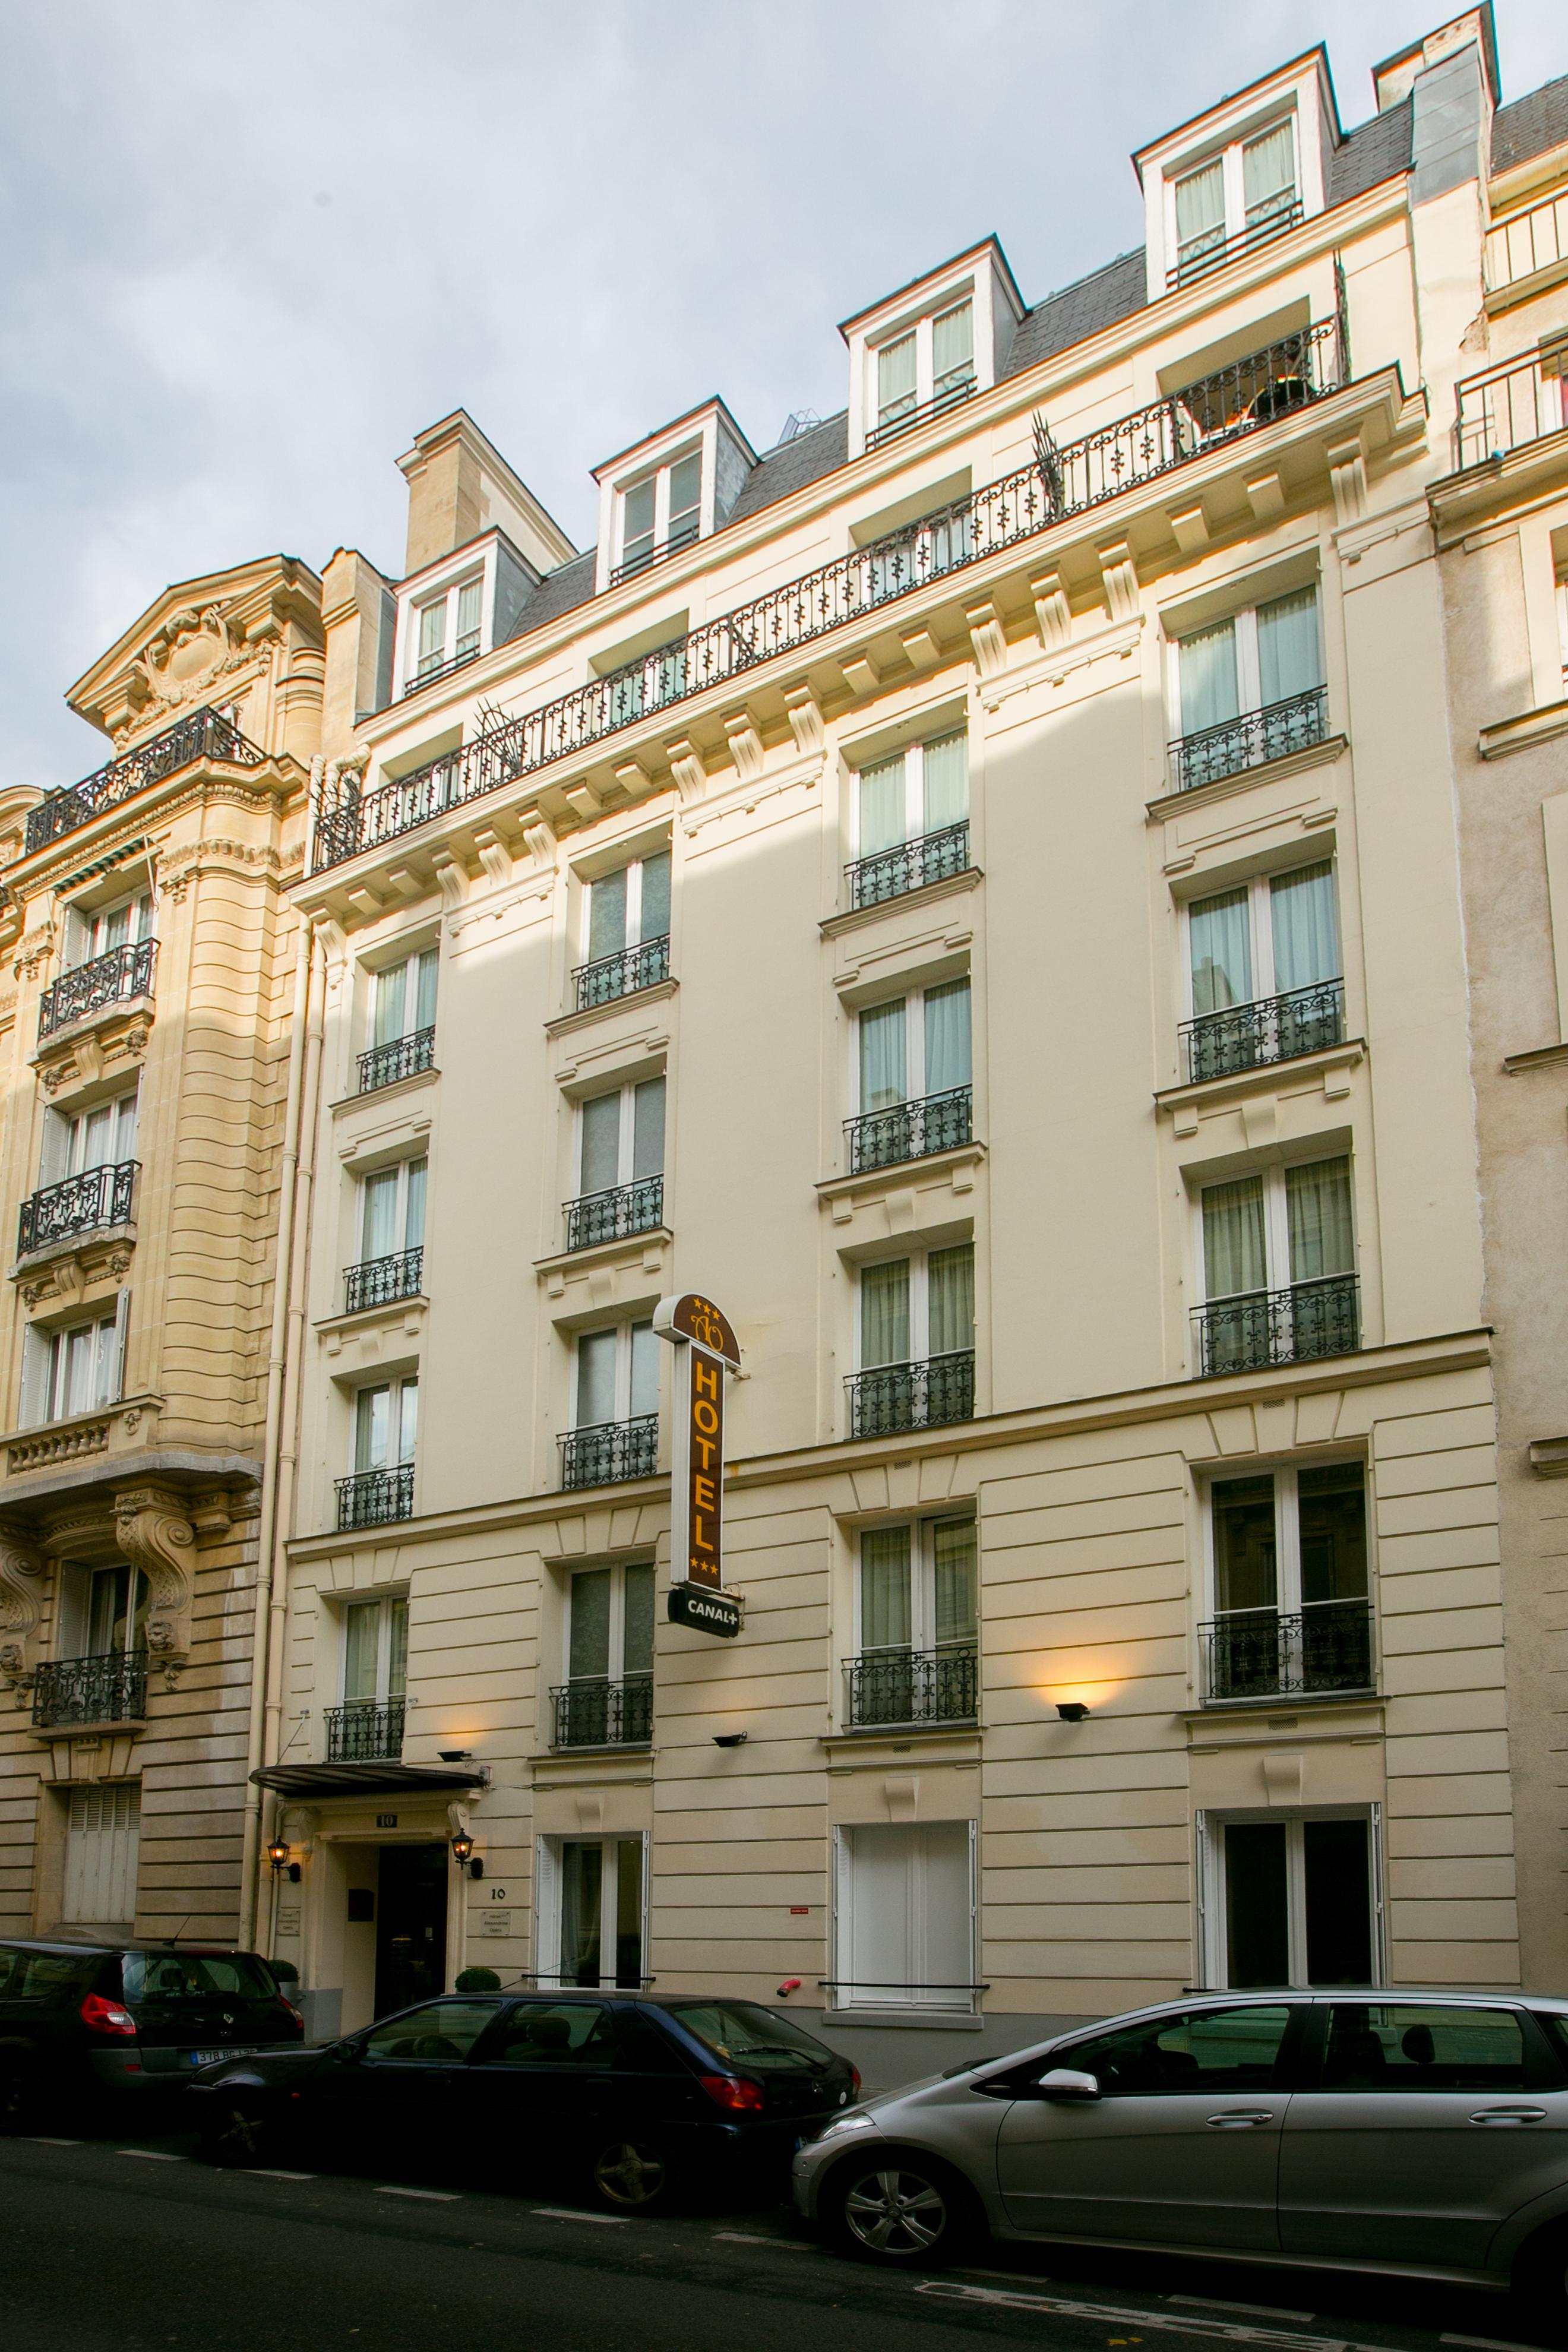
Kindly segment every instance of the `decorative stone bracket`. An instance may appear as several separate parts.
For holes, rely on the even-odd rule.
[[[172,1689],[187,1661],[192,1642],[193,1570],[195,1550],[195,1530],[184,1512],[184,1499],[171,1490],[152,1485],[119,1488],[114,1502],[115,1540],[127,1559],[148,1578],[150,1598],[146,1641],[152,1663],[163,1671],[166,1686]]]
[[[17,1694],[16,1704],[20,1705],[32,1685],[35,1663],[33,1646],[42,1612],[45,1562],[41,1553],[7,1528],[0,1527],[0,1684]]]

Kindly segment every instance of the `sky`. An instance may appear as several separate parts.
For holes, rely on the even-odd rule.
[[[5,65],[0,93],[0,784],[64,785],[100,764],[109,746],[64,706],[63,692],[168,583],[280,550],[320,568],[338,545],[356,546],[390,575],[401,571],[406,506],[396,459],[421,428],[463,405],[580,547],[596,531],[592,466],[717,392],[759,450],[773,445],[791,411],[839,409],[847,394],[839,320],[994,230],[1031,302],[1142,240],[1132,150],[1322,38],[1347,129],[1372,112],[1371,65],[1445,19],[1441,0],[0,0]],[[1568,70],[1568,16],[1558,0],[1497,0],[1504,101]]]

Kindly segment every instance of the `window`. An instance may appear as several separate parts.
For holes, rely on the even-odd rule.
[[[1176,261],[1170,279],[1179,284],[1221,264],[1232,241],[1240,237],[1247,247],[1280,234],[1300,216],[1293,120],[1288,119],[1241,142],[1173,184]]]
[[[575,972],[575,1007],[580,1011],[660,982],[668,977],[671,859],[669,851],[660,851],[616,869],[587,884],[585,926],[587,960]]]
[[[973,1405],[973,1245],[967,1243],[922,1255],[866,1265],[859,1274],[859,1371],[850,1379],[852,1435],[861,1435],[969,1418]]]
[[[577,1341],[574,1426],[581,1430],[658,1412],[658,1347],[650,1319],[585,1333]]]
[[[1205,1699],[1221,1700],[1370,1688],[1373,1680],[1364,1472],[1358,1463],[1295,1467],[1210,1482],[1208,1496],[1215,1616],[1205,1629]]]
[[[1093,2074],[1104,2098],[1271,2090],[1289,2020],[1289,2008],[1258,2005],[1228,2011],[1209,2010],[1121,2029],[1050,2054],[1049,2065]]]
[[[104,1657],[144,1649],[149,1595],[146,1576],[121,1561],[96,1567],[69,1561],[61,1568],[59,1646],[61,1656]]]
[[[630,577],[697,540],[700,532],[702,484],[700,451],[691,451],[621,492],[621,553],[611,581]]]
[[[555,2003],[531,2001],[515,2008],[500,2027],[496,2042],[487,2049],[485,2063],[556,2068],[564,2065],[597,2069],[625,2066],[626,2063],[611,2014],[597,2003],[571,2000]]]
[[[844,1828],[837,1833],[837,1984],[832,1988],[834,2006],[973,2012],[974,1999],[973,1824],[959,1822]]]
[[[975,1524],[971,1518],[947,1518],[864,1530],[859,1539],[855,1659],[848,1670],[849,1720],[853,1726],[973,1718],[977,1711]]]
[[[346,1706],[370,1708],[395,1702],[400,1708],[405,1696],[408,1640],[408,1602],[406,1597],[397,1596],[351,1602],[344,1612],[343,1700]]]
[[[135,1157],[137,1094],[133,1091],[71,1117],[50,1110],[45,1128],[42,1182],[58,1182],[98,1168],[124,1165]]]
[[[1177,789],[1188,790],[1321,741],[1326,730],[1326,706],[1316,588],[1309,586],[1252,607],[1177,639],[1174,680],[1177,706],[1174,752]]]
[[[123,947],[137,945],[153,936],[153,901],[150,892],[142,892],[113,905],[89,911],[73,906],[67,911],[66,969],[71,969]]]
[[[1343,1034],[1343,995],[1333,869],[1328,861],[1252,881],[1190,904],[1186,912],[1191,1013],[1186,1034],[1188,1078],[1204,1079],[1339,1044]]]
[[[542,1965],[542,1974],[554,1974],[562,1983],[585,1987],[613,1986],[636,1990],[645,1980],[645,1849],[641,1835],[589,1840],[563,1840],[548,1843],[542,1895],[542,1946],[554,1956],[554,1969]]]
[[[1200,1194],[1205,1305],[1197,1313],[1200,1367],[1205,1375],[1350,1351],[1360,1345],[1350,1159],[1338,1156],[1205,1186]]]
[[[915,746],[858,772],[855,799],[858,861],[879,858],[920,842],[928,853],[918,880],[928,882],[962,870],[968,864],[968,773],[966,733],[960,731]],[[942,837],[956,832],[963,836],[942,846]],[[870,893],[874,898],[897,894],[882,888]],[[919,887],[919,881],[904,880],[900,889]]]
[[[908,428],[924,414],[933,413],[967,396],[975,387],[973,304],[967,299],[924,320],[876,350],[872,355],[875,371],[874,427],[869,446]]]
[[[423,1249],[427,1160],[421,1157],[366,1176],[361,1186],[360,1259],[363,1264]]]
[[[861,1013],[857,1022],[858,1114],[850,1122],[851,1171],[890,1165],[969,1142],[972,1124],[970,982],[966,978],[905,995]]]
[[[1206,1964],[1214,1979],[1234,1989],[1373,1983],[1378,1976],[1373,1871],[1373,1822],[1365,1811],[1224,1821],[1202,1825],[1206,1865],[1217,1881],[1218,1905],[1209,1906],[1220,1929]]]
[[[30,1326],[25,1332],[21,1425],[31,1426],[85,1413],[118,1401],[121,1393],[125,1329],[130,1293],[120,1292],[115,1312],[49,1331]]]
[[[371,978],[370,1041],[373,1047],[388,1045],[434,1025],[439,950],[431,948],[375,971]]]
[[[578,1190],[580,1202],[628,1186],[651,1186],[648,1205],[654,1212],[646,1222],[657,1224],[659,1217],[651,1194],[663,1192],[658,1181],[663,1166],[666,1080],[659,1076],[588,1098],[580,1108],[578,1144]],[[642,1230],[641,1223],[626,1229]]]
[[[359,1475],[414,1463],[417,1417],[418,1379],[410,1377],[358,1390],[355,1399],[354,1469]]]
[[[565,1685],[556,1693],[556,1746],[604,1746],[647,1740],[651,1732],[655,1570],[650,1562],[581,1569],[571,1577],[568,1593]]]
[[[483,575],[478,574],[415,606],[417,652],[405,691],[479,655],[482,643]]]
[[[499,1999],[450,1999],[426,2004],[388,2021],[364,2036],[361,2046],[365,2058],[372,2061],[455,2063],[466,2058],[504,2003]]]
[[[1426,2094],[1438,2091],[1485,2094],[1518,2092],[1540,2085],[1540,2078],[1528,2063],[1521,2018],[1517,2011],[1465,2006],[1447,2008],[1430,2003],[1374,2004],[1337,2002],[1331,2007],[1321,2087],[1326,2090]],[[1548,2017],[1549,2028],[1561,2021]]]

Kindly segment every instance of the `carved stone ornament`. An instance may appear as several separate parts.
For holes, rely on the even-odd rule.
[[[195,1547],[195,1532],[184,1510],[184,1498],[163,1487],[145,1486],[120,1489],[114,1497],[115,1540],[127,1559],[147,1577],[149,1591],[148,1646],[159,1662],[170,1688],[187,1660],[192,1639],[193,1573]]]
[[[147,641],[132,669],[132,686],[143,688],[143,709],[129,723],[132,729],[145,723],[144,714],[163,717],[174,710],[208,700],[214,681],[256,657],[257,649],[248,645],[243,625],[230,619],[217,603],[202,607],[187,607],[175,614]]]
[[[6,1687],[14,1690],[31,1679],[33,1664],[32,1645],[41,1616],[45,1563],[43,1557],[33,1546],[9,1529],[0,1526],[0,1672]]]

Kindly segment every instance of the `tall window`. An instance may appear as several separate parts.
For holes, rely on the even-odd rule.
[[[587,959],[591,962],[668,936],[670,918],[670,853],[663,850],[626,865],[592,882],[588,887]]]
[[[973,1244],[967,1244],[866,1266],[860,1276],[860,1359],[862,1369],[900,1365],[973,1349]]]
[[[1297,216],[1299,203],[1293,121],[1289,118],[1245,142],[1237,142],[1173,184],[1176,264],[1170,275],[1178,281],[1199,276],[1223,260],[1229,241],[1243,236],[1248,245],[1279,234]]]
[[[654,1568],[650,1562],[586,1568],[572,1574],[568,1597],[566,1685],[556,1696],[555,1743],[560,1746],[602,1746],[647,1740],[651,1729],[654,1621]]]
[[[434,1026],[439,950],[430,948],[374,972],[371,982],[370,1040],[373,1048],[389,1045]]]
[[[1190,904],[1187,914],[1191,1013],[1188,1076],[1197,1079],[1340,1043],[1343,1026],[1342,965],[1332,864],[1326,861],[1254,880]]]
[[[577,1340],[574,1427],[584,1429],[654,1414],[658,1409],[658,1346],[650,1319],[582,1334]]]
[[[857,793],[857,854],[863,858],[966,823],[969,806],[966,733],[960,731],[910,748],[858,772]],[[959,864],[967,863],[967,840]]]
[[[418,1381],[411,1376],[360,1389],[356,1393],[354,1428],[354,1473],[359,1475],[412,1465],[415,1459],[417,1423]]]
[[[483,578],[480,574],[444,591],[416,606],[416,655],[409,685],[416,685],[447,668],[477,656],[482,646]]]
[[[1179,737],[1185,739],[1237,720],[1243,713],[1264,711],[1322,687],[1322,664],[1315,587],[1308,586],[1236,614],[1178,640]]]
[[[133,1091],[71,1117],[52,1111],[47,1115],[44,1140],[42,1181],[47,1185],[100,1167],[122,1165],[135,1157],[137,1094]]]
[[[837,1832],[837,1933],[834,2007],[972,2012],[974,2000],[974,1827],[970,1822],[845,1828]]]
[[[395,1719],[396,1741],[389,1741],[393,1753],[400,1744],[406,1685],[408,1644],[408,1601],[402,1595],[350,1602],[343,1614],[343,1706],[354,1717],[384,1712]],[[368,1751],[378,1755],[388,1751],[384,1745]]]
[[[153,902],[150,893],[142,892],[110,906],[89,911],[73,907],[68,912],[66,948],[67,969],[92,961],[123,946],[135,945],[153,935]]]
[[[621,553],[615,576],[628,577],[698,539],[700,529],[702,477],[700,451],[694,451],[660,468],[623,491],[621,498]]]
[[[1374,1823],[1366,1808],[1314,1813],[1294,1812],[1282,1819],[1205,1822],[1204,1864],[1217,1899],[1205,1911],[1219,1926],[1205,1961],[1210,1981],[1237,1989],[1289,1986],[1363,1986],[1379,1981],[1373,1878]],[[1379,2051],[1377,2087],[1383,2088],[1384,2058]],[[1467,2030],[1477,2012],[1466,2014]]]
[[[422,1157],[371,1174],[362,1181],[361,1263],[372,1262],[420,1249],[424,1240],[427,1160]]]
[[[850,1724],[972,1719],[976,1712],[976,1538],[973,1518],[946,1518],[865,1530],[859,1539],[856,1658],[848,1670]]]
[[[645,1847],[640,1834],[616,1838],[551,1841],[547,1847],[549,1877],[544,1890],[544,1939],[547,1951],[552,1944],[557,1951],[556,1972],[560,1982],[579,1987],[616,1987],[636,1990],[645,1980]]]
[[[875,437],[889,435],[914,419],[928,404],[943,404],[963,397],[975,383],[973,306],[966,299],[918,324],[875,351]]]
[[[579,1192],[584,1195],[604,1192],[660,1174],[663,1163],[666,1093],[666,1078],[658,1076],[586,1099],[581,1106],[579,1144]]]
[[[1370,1687],[1373,1673],[1364,1473],[1358,1463],[1336,1463],[1211,1481],[1208,1492],[1215,1616],[1205,1630],[1205,1698],[1219,1701],[1293,1692],[1317,1693]]]
[[[1243,1177],[1204,1188],[1200,1198],[1205,1305],[1202,1312],[1205,1371],[1215,1372],[1343,1351],[1359,1345],[1350,1160],[1342,1156]]]
[[[967,1143],[972,1134],[972,1075],[969,980],[963,979],[905,995],[861,1013],[858,1020],[858,1109],[849,1125],[851,1172],[895,1164]]]
[[[146,1577],[122,1561],[99,1566],[68,1562],[62,1568],[58,1651],[61,1656],[108,1656],[143,1649],[150,1597]]]
[[[118,1400],[121,1394],[125,1328],[130,1293],[121,1291],[115,1314],[95,1317],[49,1332],[30,1326],[25,1333],[21,1422],[26,1427],[90,1412]]]

